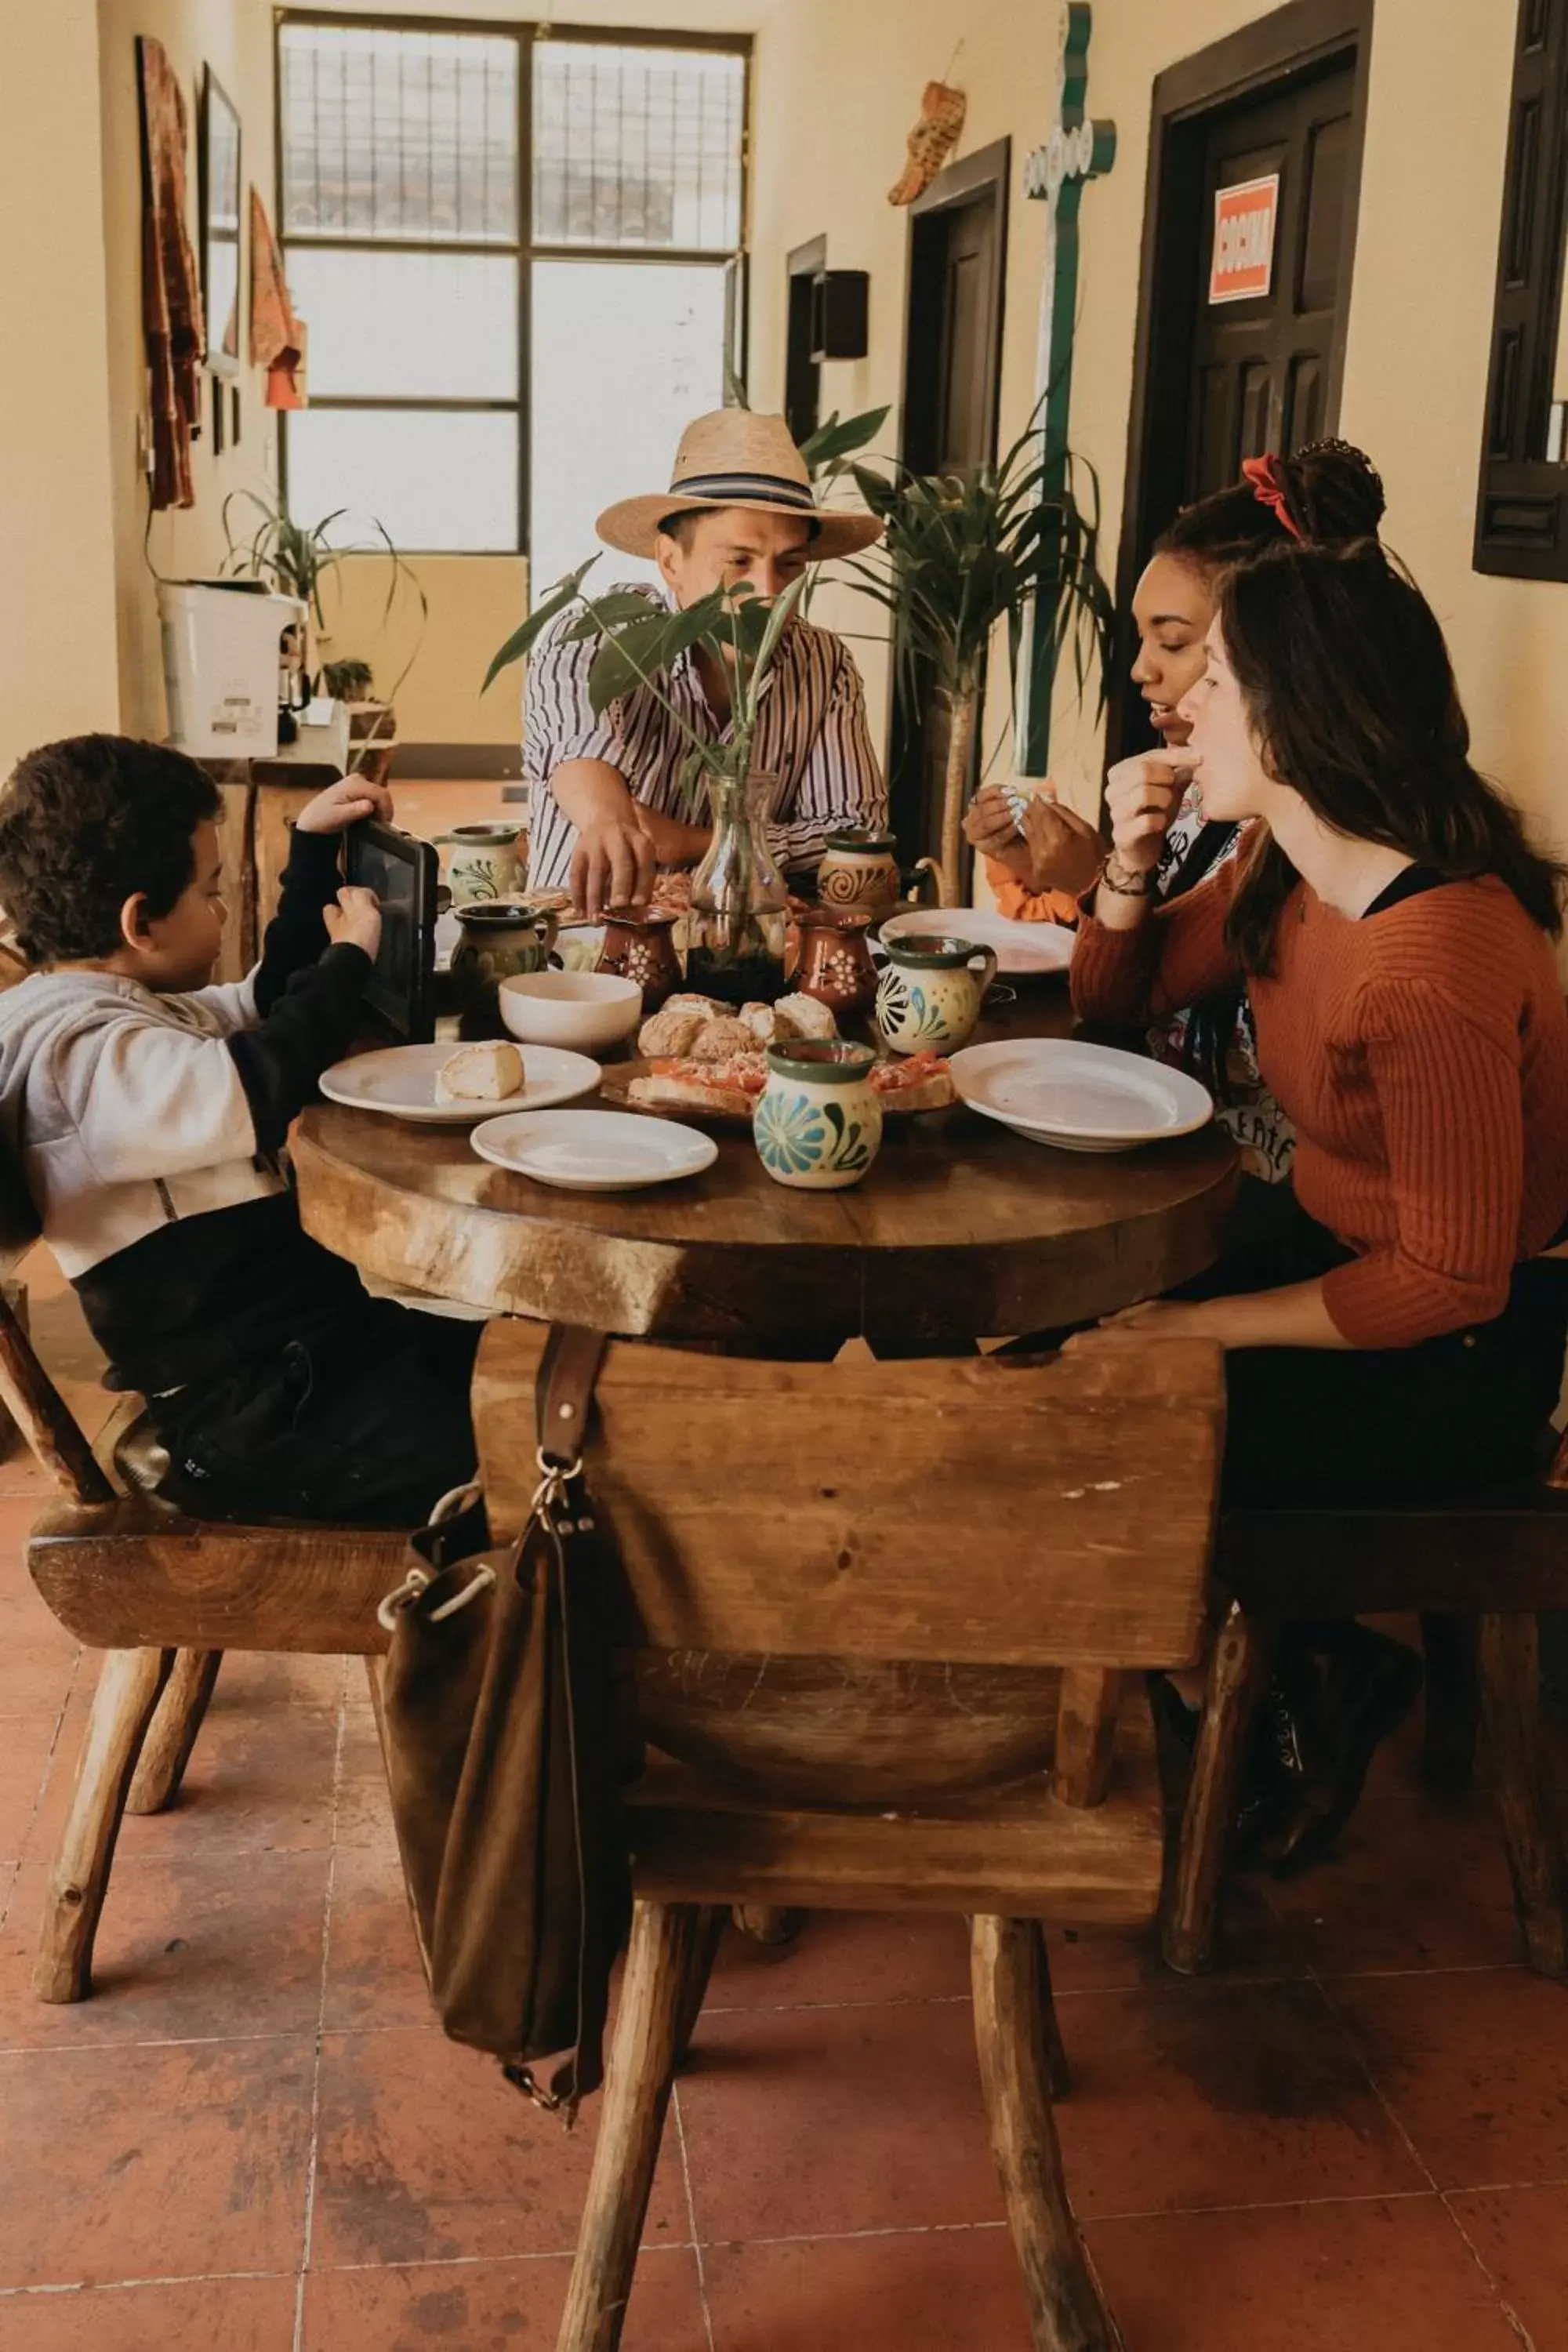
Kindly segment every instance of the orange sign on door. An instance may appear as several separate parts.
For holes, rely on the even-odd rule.
[[[1271,289],[1273,253],[1280,184],[1279,173],[1216,190],[1215,234],[1208,297],[1211,305],[1267,296]]]

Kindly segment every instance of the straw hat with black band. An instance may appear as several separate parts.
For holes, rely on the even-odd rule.
[[[881,536],[882,522],[867,513],[818,508],[805,463],[784,418],[728,407],[698,418],[686,429],[677,453],[668,490],[620,500],[599,515],[595,530],[605,543],[635,557],[653,559],[659,528],[678,516],[738,508],[810,520],[814,527],[807,553],[811,561],[823,561],[863,551]]]

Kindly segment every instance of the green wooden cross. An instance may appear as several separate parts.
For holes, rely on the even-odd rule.
[[[1063,9],[1056,117],[1046,141],[1030,153],[1025,166],[1025,194],[1048,205],[1036,376],[1036,399],[1041,417],[1044,499],[1059,494],[1067,477],[1073,340],[1076,320],[1079,262],[1079,213],[1084,184],[1112,168],[1117,137],[1114,122],[1087,119],[1085,110],[1092,12],[1087,0],[1070,0]],[[1037,613],[1030,609],[1020,661],[1019,772],[1029,776],[1046,775],[1056,656],[1048,626],[1036,627]]]

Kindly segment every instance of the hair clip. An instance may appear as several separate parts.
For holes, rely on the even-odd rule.
[[[1273,511],[1281,527],[1293,538],[1300,541],[1302,536],[1301,530],[1288,509],[1286,491],[1281,478],[1281,460],[1270,452],[1260,457],[1244,460],[1240,470],[1251,488],[1258,501]]]

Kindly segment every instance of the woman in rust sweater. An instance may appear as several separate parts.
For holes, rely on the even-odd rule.
[[[1560,932],[1563,870],[1531,848],[1514,809],[1476,772],[1441,632],[1425,600],[1372,542],[1344,551],[1281,548],[1240,564],[1223,580],[1205,675],[1182,703],[1193,730],[1185,753],[1155,755],[1109,790],[1113,844],[1072,966],[1075,1007],[1095,1020],[1140,1021],[1247,990],[1262,1077],[1296,1129],[1293,1217],[1179,1297],[1142,1304],[1066,1342],[1073,1351],[1206,1335],[1226,1348],[1228,1412],[1222,1495],[1229,1506],[1432,1501],[1525,1474],[1558,1399],[1568,1325],[1568,1266],[1542,1257],[1568,1221],[1568,1020],[1552,944]],[[1352,1623],[1296,1629],[1280,1650],[1243,1807],[1243,1846],[1294,1867],[1327,1847],[1354,1806],[1375,1746],[1405,1714],[1421,1683],[1418,1661],[1377,1633]],[[1194,769],[1207,817],[1247,823],[1241,855],[1190,895],[1154,906],[1151,881],[1180,792],[1175,772]]]
[[[1185,700],[1194,732],[1179,763],[1196,770],[1208,814],[1257,821],[1240,858],[1191,895],[1154,909],[1148,891],[1177,792],[1149,772],[1110,799],[1113,843],[1072,970],[1077,1010],[1097,1020],[1141,1020],[1247,985],[1263,1076],[1297,1128],[1296,1222],[1265,1266],[1226,1269],[1225,1295],[1148,1302],[1068,1342],[1074,1349],[1137,1344],[1164,1333],[1214,1337],[1228,1350],[1226,1500],[1256,1504],[1433,1498],[1523,1472],[1558,1398],[1568,1320],[1566,1269],[1540,1258],[1568,1220],[1568,1019],[1553,954],[1563,870],[1531,848],[1515,811],[1476,771],[1440,629],[1425,601],[1375,546],[1280,549],[1237,566],[1223,582],[1205,675]]]

